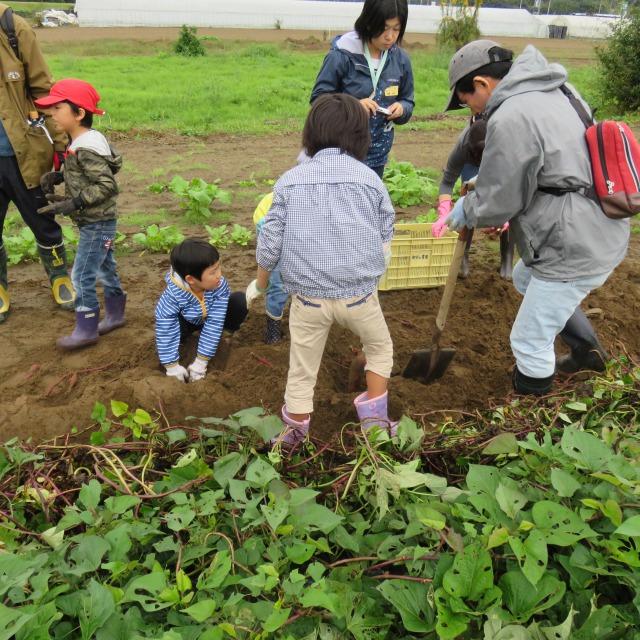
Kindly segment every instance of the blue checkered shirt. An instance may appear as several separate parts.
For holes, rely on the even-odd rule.
[[[301,164],[284,174],[275,185],[273,204],[266,217],[258,239],[257,262],[264,270],[273,271],[278,265],[286,291],[314,298],[342,299],[368,294],[376,289],[378,280],[385,270],[383,244],[392,240],[395,213],[387,191],[379,177],[363,163],[335,148],[321,150],[308,162]]]

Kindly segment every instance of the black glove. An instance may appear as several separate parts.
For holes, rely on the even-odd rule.
[[[83,208],[83,201],[78,197],[72,198],[68,198],[64,196],[55,194],[46,194],[46,197],[50,204],[37,210],[38,214],[63,215],[68,215]]]
[[[64,180],[64,174],[60,171],[51,171],[43,175],[40,180],[40,186],[42,190],[45,194],[50,194],[54,193],[54,186],[61,184]]]

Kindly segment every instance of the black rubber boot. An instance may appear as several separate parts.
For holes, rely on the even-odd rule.
[[[63,243],[55,246],[49,247],[42,246],[38,244],[37,249],[46,272],[50,280],[52,293],[55,301],[62,309],[74,311],[74,307],[75,293],[67,271],[66,256],[65,248]]]
[[[544,378],[536,378],[524,375],[518,369],[516,365],[513,370],[512,381],[514,390],[519,394],[526,395],[543,396],[550,392],[553,384],[554,375]]]
[[[460,270],[459,277],[461,279],[465,279],[469,276],[470,270],[469,257],[470,249],[472,242],[474,232],[474,228],[471,228],[468,235],[463,258]]]
[[[10,302],[8,290],[7,261],[7,254],[4,245],[0,245],[0,323],[3,323],[7,318],[10,308]]]
[[[268,316],[267,316],[264,336],[264,340],[265,344],[275,344],[279,343],[282,339],[283,335],[282,336],[281,322],[280,320],[276,320]]]
[[[600,344],[594,329],[586,315],[579,306],[574,312],[559,335],[565,344],[569,346],[571,350],[570,354],[556,358],[556,371],[567,374],[571,374],[583,370],[587,370],[600,372],[604,371],[606,362],[609,358],[608,354]]]
[[[501,233],[500,238],[500,247],[501,259],[500,276],[504,279],[509,281],[513,280],[512,279],[514,252],[514,237],[509,228]]]

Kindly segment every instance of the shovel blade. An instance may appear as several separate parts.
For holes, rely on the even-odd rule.
[[[402,374],[405,378],[417,379],[425,384],[432,382],[443,376],[455,355],[456,351],[454,348],[442,348],[438,350],[435,361],[432,366],[432,360],[433,350],[421,350],[413,352],[409,361]]]

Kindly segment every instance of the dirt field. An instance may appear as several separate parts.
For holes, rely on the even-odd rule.
[[[170,420],[181,420],[188,415],[224,415],[248,406],[262,405],[275,412],[281,407],[288,361],[288,341],[274,347],[262,344],[264,317],[260,303],[234,339],[226,370],[212,372],[201,384],[183,385],[164,376],[158,365],[153,344],[153,310],[168,262],[163,255],[130,255],[119,258],[120,272],[129,296],[126,327],[102,339],[97,346],[76,353],[62,354],[55,349],[54,339],[72,327],[72,315],[54,308],[39,264],[10,268],[10,287],[13,303],[12,315],[0,330],[0,439],[31,435],[37,440],[67,432],[71,426],[86,427],[94,401],[108,402],[112,397],[150,410],[162,406]],[[408,413],[419,418],[435,410],[468,411],[505,398],[510,392],[509,372],[512,362],[508,340],[509,328],[517,309],[518,297],[510,284],[498,278],[498,244],[481,236],[473,251],[471,276],[457,290],[443,342],[457,347],[458,353],[445,378],[429,387],[395,376],[391,384],[391,404],[394,414]],[[297,152],[298,136],[192,139],[168,138],[117,141],[128,163],[121,180],[122,229],[128,232],[127,219],[132,212],[152,212],[168,204],[166,194],[154,195],[145,190],[151,169],[175,167],[177,157],[186,175],[217,176],[227,188],[252,174],[258,177],[274,177],[290,165]],[[605,286],[589,298],[585,306],[602,310],[593,320],[606,346],[617,355],[624,348],[640,358],[640,243],[636,235],[628,259]],[[346,388],[348,368],[356,342],[352,336],[337,328],[331,335],[318,381],[313,429],[318,433],[333,431],[356,417]],[[397,369],[401,369],[413,349],[426,346],[441,292],[436,290],[382,293],[381,299],[395,344]],[[422,166],[441,166],[456,134],[451,132],[399,134],[394,154]],[[234,290],[245,286],[254,274],[254,245],[223,251],[224,270]],[[236,198],[232,210],[236,220],[249,226],[253,205],[252,198]]]

